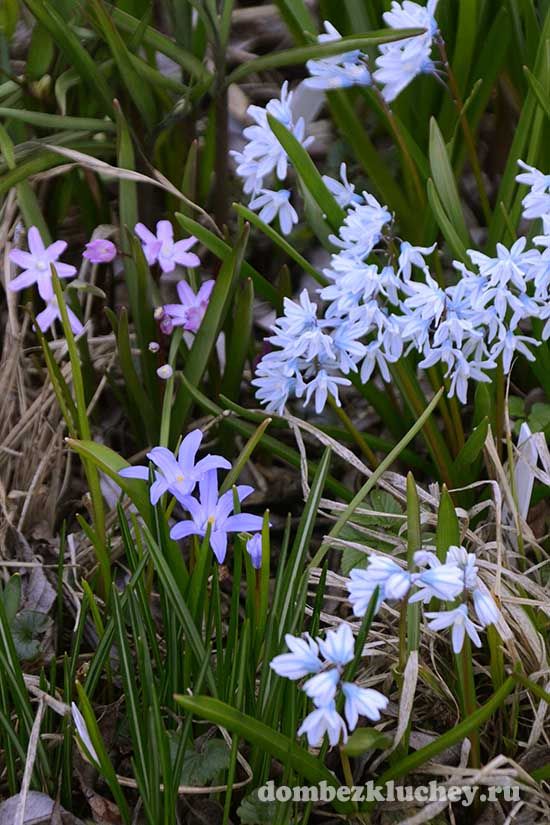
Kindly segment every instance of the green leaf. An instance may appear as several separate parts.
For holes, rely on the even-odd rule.
[[[8,119],[19,120],[32,125],[49,130],[85,131],[100,132],[112,132],[116,131],[116,125],[110,120],[96,118],[72,117],[16,108],[11,108],[0,106],[0,117]]]
[[[370,727],[362,727],[356,729],[351,735],[343,748],[344,752],[353,757],[358,757],[372,750],[382,750],[391,746],[391,738],[374,728]]]
[[[240,204],[233,204],[235,211],[246,220],[258,228],[286,254],[297,263],[299,267],[309,274],[320,284],[324,286],[328,283],[327,279],[312,266],[307,259],[302,256],[282,235],[261,220],[258,215],[248,208]]]
[[[84,82],[88,84],[96,97],[101,101],[106,112],[112,113],[112,93],[97,64],[68,25],[66,20],[57,12],[52,4],[46,0],[24,0],[34,16],[47,30],[60,50],[64,53],[66,59],[70,66],[76,70]]]
[[[486,417],[481,420],[480,425],[476,426],[456,457],[455,462],[455,468],[459,474],[467,473],[470,468],[475,464],[483,449],[487,436],[489,423],[489,419]]]
[[[150,507],[147,483],[138,479],[126,479],[119,475],[120,470],[131,465],[117,453],[107,446],[92,441],[69,438],[65,440],[68,447],[76,452],[85,459],[90,461],[102,472],[111,478],[129,497],[136,507],[141,516],[150,523]]]
[[[266,802],[259,799],[258,794],[258,789],[244,797],[237,809],[237,814],[240,818],[241,825],[270,825],[276,818],[277,803],[275,800]]]
[[[532,407],[528,419],[529,426],[532,432],[545,432],[550,425],[550,404],[541,402],[535,402]]]
[[[38,22],[34,27],[32,32],[25,69],[26,78],[30,81],[39,81],[46,75],[52,63],[54,56],[54,42],[48,30]]]
[[[11,38],[15,30],[19,14],[19,4],[18,0],[2,0],[0,7],[0,33],[7,39]]]
[[[307,151],[289,130],[275,118],[268,114],[267,118],[271,129],[288,155],[303,185],[309,192],[326,218],[333,231],[338,231],[345,217],[345,212],[338,204],[326,186],[320,174]]]
[[[184,230],[194,236],[213,254],[221,261],[225,261],[232,255],[232,248],[223,240],[197,222],[180,213],[176,213],[176,218]],[[270,301],[273,306],[278,306],[279,300],[276,289],[255,269],[245,261],[242,262],[242,276],[252,278],[256,294]]]
[[[23,610],[17,614],[11,623],[11,629],[13,641],[19,658],[24,661],[29,661],[35,659],[38,655],[40,651],[40,643],[39,638],[47,629],[51,621],[48,615],[42,612],[31,610]]]
[[[194,748],[186,750],[183,762],[180,784],[190,786],[207,786],[221,773],[228,769],[230,752],[225,742],[219,739],[210,739],[203,743],[196,743]],[[177,742],[172,743],[177,746]]]
[[[176,696],[176,700],[187,712],[220,726],[241,737],[291,768],[301,777],[316,785],[323,780],[332,787],[339,787],[335,775],[325,768],[320,760],[298,745],[293,740],[256,719],[241,712],[220,700],[204,696]]]
[[[431,209],[445,239],[449,245],[451,251],[458,259],[467,264],[469,263],[469,258],[467,254],[467,248],[456,231],[443,206],[433,182],[430,178],[427,182],[427,189],[428,199]]]
[[[305,33],[308,32],[312,33],[316,31],[316,23],[304,1],[305,0],[275,0],[275,4],[283,20],[296,41],[300,43],[306,43],[308,39]]]
[[[436,120],[432,116],[430,123],[429,155],[431,172],[434,184],[443,208],[462,244],[468,247],[470,240],[463,213],[459,194],[445,144]]]
[[[549,119],[550,117],[550,103],[548,99],[548,96],[539,80],[532,73],[527,66],[524,66],[524,71],[530,86],[536,97],[539,104]]]
[[[460,546],[460,527],[454,504],[447,489],[444,484],[441,491],[440,501],[437,518],[436,537],[436,545],[437,555],[440,561],[444,562],[447,551],[450,546]]]
[[[0,597],[2,600],[7,620],[10,626],[18,611],[21,599],[21,575],[15,574],[7,581],[3,588],[0,586]]]
[[[245,226],[230,257],[222,265],[211,294],[205,315],[192,344],[183,373],[187,381],[194,386],[198,386],[206,369],[210,356],[214,349],[216,341],[229,309],[236,283],[241,274],[241,266],[248,237],[249,227]],[[174,405],[172,416],[172,430],[171,437],[173,444],[180,437],[183,423],[192,405],[192,398],[183,386],[178,393]]]
[[[318,60],[358,49],[362,50],[385,43],[393,42],[415,36],[422,33],[423,29],[393,29],[388,28],[363,34],[348,36],[335,41],[296,47],[288,50],[276,51],[264,56],[243,63],[228,76],[227,84],[238,82],[249,74],[294,65],[303,65],[309,60]]]
[[[202,91],[206,91],[212,79],[212,75],[194,55],[182,48],[171,39],[152,27],[148,26],[143,31],[142,44],[163,54],[178,64],[190,74],[198,79],[202,85]],[[133,36],[137,30],[141,28],[141,21],[116,6],[110,6],[109,12],[115,25],[123,31]]]
[[[253,316],[254,290],[252,281],[249,277],[243,284],[243,288],[238,291],[234,306],[231,332],[228,338],[226,361],[222,384],[222,394],[230,398],[238,398],[246,362],[253,339]]]
[[[104,38],[113,56],[123,82],[129,94],[130,98],[139,111],[148,129],[151,130],[156,120],[156,107],[150,87],[137,72],[132,61],[131,56],[121,36],[113,23],[112,17],[107,13],[101,0],[89,0],[88,6],[93,11],[96,23]]]

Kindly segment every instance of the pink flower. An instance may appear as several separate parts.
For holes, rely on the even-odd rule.
[[[109,263],[117,256],[117,249],[114,243],[108,239],[97,238],[92,240],[85,245],[85,250],[82,257],[94,264]]]
[[[51,272],[51,265],[54,264],[58,278],[67,278],[76,274],[75,267],[58,261],[59,256],[63,254],[67,246],[67,242],[58,240],[46,247],[37,228],[33,225],[28,232],[28,252],[18,249],[13,249],[9,256],[11,261],[24,270],[9,283],[10,291],[20,291],[33,284],[37,285],[40,296],[48,303],[54,296]]]
[[[172,272],[177,264],[191,268],[197,267],[200,263],[198,256],[187,251],[198,241],[194,236],[178,241],[174,241],[172,224],[165,219],[157,223],[156,229],[157,235],[153,234],[143,223],[136,224],[134,231],[141,241],[145,257],[150,267],[157,262],[164,273]]]
[[[202,284],[196,295],[187,282],[181,280],[177,285],[178,296],[180,300],[181,304],[168,304],[163,307],[165,315],[169,317],[173,326],[183,326],[184,330],[195,333],[197,332],[204,317],[212,290],[215,284],[215,280],[208,280]]]
[[[54,295],[47,303],[45,309],[36,316],[36,321],[39,328],[43,332],[52,327],[56,320],[61,320],[61,316],[56,297]],[[83,325],[72,310],[68,306],[66,307],[70,325],[74,335],[78,335],[82,333],[84,329]]]

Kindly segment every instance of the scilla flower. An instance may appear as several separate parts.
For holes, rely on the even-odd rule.
[[[269,224],[278,216],[281,231],[284,235],[288,235],[292,230],[294,224],[298,223],[298,216],[290,201],[291,191],[286,189],[281,189],[275,191],[263,188],[259,190],[260,194],[253,199],[249,205],[250,209],[255,210],[260,210],[259,217],[264,223]]]
[[[378,598],[375,608],[377,611],[383,601],[404,598],[411,585],[411,577],[409,573],[398,565],[391,557],[380,554],[374,554],[369,557],[367,569],[355,568],[350,571],[350,576],[347,586],[350,601],[355,616],[362,617],[366,613],[375,590],[379,587]]]
[[[374,721],[380,720],[380,712],[386,708],[389,700],[376,690],[361,687],[354,683],[343,680],[345,668],[355,658],[355,643],[351,628],[347,623],[341,623],[336,631],[328,629],[324,639],[313,640],[307,633],[301,638],[287,634],[285,640],[291,652],[274,657],[270,666],[277,674],[295,681],[309,675],[309,679],[302,684],[302,689],[315,705],[315,709],[306,717],[298,730],[298,735],[306,734],[310,746],[319,747],[326,733],[332,747],[347,740],[349,731],[355,730],[360,715]],[[347,725],[337,709],[337,703],[343,703]]]
[[[457,608],[447,611],[429,612],[425,614],[426,618],[430,619],[428,626],[432,630],[436,631],[448,628],[452,628],[452,645],[454,653],[460,653],[463,647],[466,634],[470,638],[476,647],[481,647],[481,640],[478,633],[479,627],[474,624],[468,617],[468,610],[466,604],[461,604]]]

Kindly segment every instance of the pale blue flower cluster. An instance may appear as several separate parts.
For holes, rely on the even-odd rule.
[[[380,53],[376,60],[377,69],[373,74],[374,81],[382,87],[382,93],[387,102],[392,102],[420,73],[436,74],[436,68],[431,56],[434,37],[438,34],[438,25],[434,17],[438,0],[429,0],[425,7],[409,0],[400,3],[393,0],[390,11],[383,13],[383,19],[388,26],[395,29],[420,28],[425,30],[425,34],[392,43],[383,44],[379,47]]]
[[[236,172],[244,181],[243,186],[244,192],[251,196],[250,209],[259,210],[260,218],[269,225],[277,216],[283,234],[289,234],[294,224],[298,223],[298,216],[290,201],[291,193],[287,188],[275,189],[264,186],[265,179],[270,178],[274,187],[276,181],[282,182],[287,178],[289,162],[287,153],[269,126],[268,115],[281,122],[306,149],[311,144],[314,138],[306,136],[306,128],[304,119],[295,117],[292,108],[293,93],[288,91],[288,81],[282,85],[280,98],[270,100],[264,108],[253,105],[249,106],[247,112],[254,124],[244,129],[244,137],[248,140],[242,152],[231,151],[237,165]]]
[[[260,360],[254,381],[259,399],[270,410],[281,414],[289,398],[304,399],[305,405],[314,398],[316,412],[321,413],[329,395],[339,404],[338,387],[349,385],[349,373],[357,373],[362,383],[368,382],[376,369],[385,382],[391,381],[391,365],[413,350],[418,352],[421,370],[440,365],[449,383],[449,395],[466,404],[469,381],[489,382],[500,358],[506,374],[517,354],[534,361],[533,349],[541,344],[532,334],[531,320],[543,321],[542,340],[550,338],[550,213],[540,213],[547,204],[550,179],[531,167],[517,181],[531,183],[532,191],[524,200],[525,216],[532,215],[536,199],[545,234],[534,237],[535,248],[527,249],[527,238],[521,237],[509,248],[499,243],[494,257],[468,249],[472,270],[456,260],[453,265],[459,276],[457,283],[445,287],[431,275],[426,260],[437,247],[416,247],[404,240],[394,252],[391,213],[370,194],[357,195],[342,166],[341,181],[325,180],[347,214],[337,235],[329,238],[337,250],[324,274],[330,283],[317,291],[326,304],[323,310],[303,291],[298,303],[285,299],[283,316],[276,321],[269,341],[275,347]],[[379,259],[386,265],[371,262],[374,251]]]
[[[376,86],[386,101],[391,102],[419,73],[437,73],[431,55],[433,41],[438,32],[438,26],[434,16],[438,0],[429,0],[426,7],[407,0],[400,4],[394,0],[390,10],[383,15],[385,23],[392,29],[424,29],[424,34],[381,45],[374,73],[369,72],[367,54],[358,48],[316,60],[309,60],[306,65],[310,75],[304,82],[305,87],[327,91],[355,86]],[[277,217],[282,234],[289,235],[299,216],[291,202],[292,191],[287,188],[275,188],[277,181],[282,183],[287,178],[289,163],[288,155],[269,125],[268,114],[282,123],[306,149],[314,139],[306,134],[306,124],[303,117],[296,117],[292,107],[293,95],[286,80],[282,87],[280,98],[271,99],[264,108],[254,105],[248,106],[247,113],[254,123],[243,130],[246,143],[242,151],[232,151],[237,173],[243,180],[243,192],[250,196],[249,208],[258,212],[262,221],[270,225]],[[318,43],[331,43],[343,38],[331,22],[325,20],[323,33],[318,36]],[[346,206],[354,202],[345,176],[335,195],[339,203]],[[270,186],[265,185],[265,178],[270,179]]]
[[[367,65],[367,55],[358,49],[318,60],[310,60],[305,64],[311,76],[304,82],[307,87],[326,91],[354,86],[370,85],[372,81]],[[338,31],[329,21],[324,21],[325,32],[318,36],[318,43],[326,43],[341,40],[341,35]]]
[[[368,68],[368,55],[359,49],[321,59],[308,61],[306,66],[311,76],[304,82],[308,87],[327,91],[355,86],[366,86],[377,85],[386,101],[391,102],[405,89],[416,76],[423,73],[436,74],[436,68],[431,56],[433,41],[438,32],[438,26],[434,16],[438,0],[429,0],[426,7],[408,0],[401,3],[393,1],[389,11],[383,14],[384,22],[392,29],[425,29],[424,33],[417,36],[380,45],[380,53],[376,60],[376,70],[371,74]],[[320,43],[333,42],[341,39],[341,35],[329,21],[324,21],[325,32],[317,37]]]
[[[411,573],[392,558],[384,555],[371,555],[366,569],[356,568],[351,570],[347,587],[354,614],[360,617],[365,615],[374,592],[378,588],[377,610],[384,601],[399,601],[408,595],[409,603],[420,602],[426,605],[433,599],[454,603],[450,609],[425,613],[425,617],[430,620],[427,626],[434,631],[451,628],[453,651],[461,652],[466,634],[478,648],[481,644],[478,630],[499,621],[500,614],[494,599],[480,577],[475,554],[467,552],[464,547],[450,546],[443,564],[433,552],[422,550],[415,552],[414,560],[418,570]],[[472,603],[478,625],[468,616],[468,609]]]
[[[298,730],[298,735],[306,734],[310,746],[319,748],[326,733],[332,746],[346,742],[349,732],[356,728],[360,715],[374,721],[379,721],[383,710],[387,707],[388,699],[378,691],[345,680],[345,668],[355,658],[355,643],[350,624],[342,623],[337,630],[327,630],[324,640],[319,638],[315,640],[307,633],[298,638],[287,633],[285,640],[290,652],[276,656],[269,665],[278,675],[296,681],[309,677],[300,687],[312,701],[315,707],[306,717]],[[339,712],[340,695],[343,701],[345,720]]]

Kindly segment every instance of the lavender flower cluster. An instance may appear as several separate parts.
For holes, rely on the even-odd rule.
[[[150,502],[155,506],[164,494],[170,494],[189,514],[190,518],[179,521],[170,530],[171,539],[178,540],[194,535],[204,538],[208,533],[210,545],[218,562],[222,564],[227,556],[228,534],[243,532],[255,533],[246,544],[254,567],[258,568],[261,564],[261,531],[263,523],[261,516],[244,513],[233,513],[236,505],[233,488],[219,496],[217,473],[219,469],[231,469],[230,463],[222,456],[209,454],[197,461],[197,455],[204,434],[196,428],[184,437],[176,456],[165,447],[158,446],[147,452],[147,457],[154,466],[153,476],[154,480],[150,487]],[[118,473],[124,478],[138,479],[149,483],[151,471],[147,465],[125,467]],[[235,495],[240,505],[254,490],[252,486],[238,485],[235,489]],[[199,498],[193,495],[198,484]]]
[[[16,292],[36,284],[40,296],[47,305],[36,317],[37,325],[43,332],[53,326],[56,320],[62,320],[54,292],[52,278],[52,265],[60,279],[70,278],[76,274],[76,268],[59,260],[67,247],[67,242],[58,240],[46,247],[37,227],[33,226],[29,230],[27,238],[29,250],[14,249],[10,252],[9,259],[24,271],[9,281],[9,290]],[[142,223],[136,224],[134,230],[141,242],[144,256],[149,266],[158,265],[163,274],[172,273],[178,265],[193,269],[201,263],[199,257],[188,250],[198,241],[194,236],[175,242],[172,224],[167,219],[157,222],[156,235]],[[204,281],[196,293],[186,281],[182,280],[176,285],[180,304],[168,304],[159,308],[158,316],[162,332],[169,335],[177,325],[191,333],[196,333],[203,319],[214,284],[213,280]],[[108,239],[95,238],[86,244],[81,257],[93,264],[111,263],[118,254],[115,244]],[[85,328],[75,313],[67,306],[68,317],[73,333],[79,336]],[[161,378],[169,377],[160,371],[172,369],[165,364],[158,373]]]

